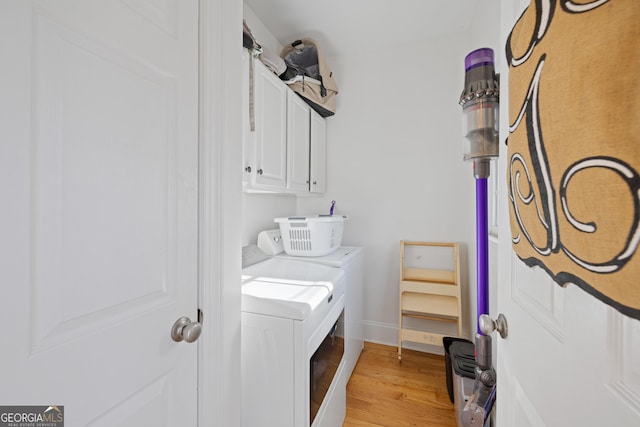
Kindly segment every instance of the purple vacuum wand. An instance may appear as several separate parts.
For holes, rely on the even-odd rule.
[[[483,48],[471,52],[465,59],[465,86],[461,95],[459,103],[463,107],[464,123],[464,159],[473,162],[473,169],[476,180],[476,198],[477,282],[477,315],[488,314],[488,224],[487,201],[487,179],[490,173],[490,159],[498,156],[498,149],[499,85],[494,70],[494,54],[492,49]],[[478,333],[482,332],[478,325]]]
[[[483,314],[489,314],[489,286],[488,279],[489,275],[488,258],[488,215],[487,178],[476,178],[476,223],[477,279],[477,313],[478,317]],[[482,334],[480,327],[478,322],[477,332]]]
[[[473,170],[476,181],[476,225],[477,281],[477,316],[489,315],[488,221],[487,180],[489,176],[491,159],[498,156],[499,104],[499,82],[494,70],[494,53],[492,49],[482,48],[469,53],[465,59],[465,84],[459,102],[463,109],[464,123],[464,160],[473,162]],[[464,426],[483,427],[495,401],[495,372],[491,365],[491,336],[482,333],[479,320],[475,342],[476,360],[476,380],[473,393],[460,414]]]

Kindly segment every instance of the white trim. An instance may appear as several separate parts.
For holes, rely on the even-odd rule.
[[[199,128],[200,132],[199,227],[199,306],[204,314],[203,333],[199,341],[198,356],[198,426],[221,427],[241,425],[240,355],[240,303],[242,180],[241,157],[242,124],[241,109],[241,41],[242,2],[237,0],[200,0],[200,107]]]
[[[398,324],[390,324],[371,321],[363,321],[364,331],[364,340],[367,341],[382,344],[393,346],[397,346],[398,340]]]
[[[369,342],[386,345],[397,348],[398,344],[398,324],[392,324],[369,321],[363,321],[364,331],[364,341]],[[434,354],[444,354],[444,351],[442,347],[410,342],[404,342],[403,348],[426,352]]]

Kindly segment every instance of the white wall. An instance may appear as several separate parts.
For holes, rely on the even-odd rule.
[[[243,194],[243,210],[242,233],[242,246],[256,243],[258,232],[265,230],[278,228],[278,224],[274,223],[274,218],[291,216],[296,214],[296,196],[282,195],[256,194]]]
[[[397,343],[399,255],[399,240],[456,241],[461,243],[464,286],[467,290],[470,277],[469,259],[476,251],[470,246],[474,233],[474,184],[470,165],[462,162],[461,111],[457,101],[462,88],[466,35],[459,34],[365,54],[327,58],[340,88],[336,115],[328,120],[328,189],[325,197],[318,199],[298,199],[299,214],[327,211],[331,200],[336,200],[336,212],[349,215],[344,234],[344,243],[365,247],[366,292],[364,297],[367,340],[392,344]]]
[[[273,35],[260,19],[247,4],[243,3],[243,16],[254,37],[262,47],[267,49],[278,55],[282,51],[283,46]]]
[[[328,182],[327,193],[321,197],[297,198],[296,214],[327,213],[331,200],[336,200],[336,213],[349,215],[342,244],[364,246],[366,290],[364,297],[367,340],[393,345],[397,344],[399,240],[456,241],[461,244],[462,278],[466,300],[463,307],[467,313],[465,332],[469,338],[475,329],[475,185],[470,163],[462,162],[462,117],[458,99],[464,81],[464,56],[473,49],[488,46],[498,51],[499,28],[495,28],[495,37],[484,26],[476,26],[468,33],[460,33],[361,54],[356,50],[349,56],[327,58],[340,88],[336,115],[328,119]],[[254,230],[257,223],[271,223],[276,211],[283,210],[282,216],[290,214],[289,199],[281,197],[245,195],[245,221],[244,240],[255,239]],[[483,3],[478,17],[499,16],[498,0]],[[262,30],[245,6],[245,18],[258,38]],[[284,200],[288,206],[279,208]],[[267,210],[271,216],[264,219]]]

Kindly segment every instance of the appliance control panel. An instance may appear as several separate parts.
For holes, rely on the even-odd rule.
[[[251,244],[242,248],[242,269],[271,258],[266,254],[254,244]]]
[[[282,240],[281,233],[280,229],[264,230],[258,234],[257,246],[263,251],[267,254],[273,256],[280,254],[284,251],[284,246]]]

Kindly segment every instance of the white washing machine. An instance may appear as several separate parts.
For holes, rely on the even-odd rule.
[[[343,329],[345,276],[343,270],[321,265],[277,258],[270,258],[247,267],[242,270],[242,361],[243,427],[338,427],[342,425],[346,411],[346,386],[338,372],[344,371],[344,335]]]
[[[348,382],[363,348],[364,340],[363,312],[364,282],[364,250],[360,247],[342,246],[327,255],[316,257],[304,257],[287,255],[284,251],[280,229],[265,230],[259,234],[257,246],[264,252],[279,259],[286,259],[329,266],[342,269],[345,273],[345,368],[343,373],[345,385]]]

